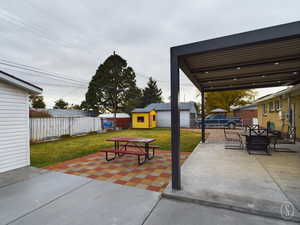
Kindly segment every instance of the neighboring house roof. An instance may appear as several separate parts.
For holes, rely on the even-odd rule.
[[[281,96],[287,94],[289,94],[296,91],[300,91],[300,84],[290,87],[287,88],[283,90],[276,92],[272,94],[269,94],[259,98],[254,102],[257,103],[258,103],[269,100],[275,97]],[[300,92],[299,93],[300,95]]]
[[[164,111],[170,111],[171,109],[171,104],[169,103],[153,103],[144,108],[147,110]],[[193,102],[188,102],[186,103],[179,103],[179,107],[180,111],[190,111],[192,113],[196,113],[195,103]]]
[[[65,109],[47,109],[49,110],[45,110],[53,117],[81,117],[92,116],[91,112],[81,110]]]
[[[105,114],[101,114],[97,117],[104,118],[114,118],[114,114],[112,113],[107,113]],[[130,115],[129,115],[125,113],[116,113],[116,118],[130,118]]]
[[[215,109],[210,111],[210,113],[222,113],[225,112],[223,113],[227,112],[227,110],[219,108],[217,108]]]
[[[255,103],[253,104],[249,104],[247,105],[234,108],[233,111],[244,110],[257,110],[257,104]]]
[[[0,70],[0,80],[1,80],[12,85],[24,90],[28,91],[31,94],[38,94],[42,93],[42,88],[39,87],[21,79]]]
[[[141,108],[137,108],[133,110],[132,113],[145,113],[150,112],[154,109]]]

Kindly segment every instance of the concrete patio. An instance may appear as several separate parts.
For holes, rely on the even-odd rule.
[[[229,210],[212,207],[202,206],[197,204],[171,200],[161,198],[159,193],[97,180],[29,167],[25,167],[20,169],[0,174],[0,224],[7,225],[25,224],[32,225],[92,225],[96,224],[107,225],[155,225],[159,224],[168,225],[181,225],[185,224],[194,225],[217,225],[221,224],[228,225],[247,225],[251,224],[270,225],[295,225],[296,223],[246,214]]]
[[[260,155],[248,155],[247,151],[237,150],[225,150],[224,144],[219,141],[210,140],[205,144],[199,144],[183,165],[181,178],[182,186],[182,190],[178,191],[172,190],[170,184],[163,194],[164,197],[198,203],[205,205],[229,209],[259,215],[281,218],[281,207],[284,202],[291,202],[294,206],[295,210],[295,214],[292,219],[295,221],[300,221],[300,153],[295,153],[273,152],[272,156]],[[289,148],[300,151],[300,144],[295,145],[290,145]],[[216,138],[216,134],[210,137]]]

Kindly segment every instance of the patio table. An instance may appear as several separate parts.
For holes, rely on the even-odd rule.
[[[271,155],[270,151],[269,150],[269,146],[272,139],[276,138],[277,137],[273,134],[266,131],[268,130],[264,129],[260,129],[253,132],[255,134],[253,134],[249,131],[245,131],[241,133],[241,136],[244,136],[246,139],[246,148],[249,154],[251,154],[251,150],[255,150],[264,151],[267,153],[265,154]]]
[[[142,152],[146,154],[146,159],[150,160],[154,157],[150,157],[149,152],[150,146],[151,148],[150,143],[154,142],[156,140],[153,138],[137,138],[119,137],[113,137],[105,140],[108,141],[114,142],[114,150],[117,151],[124,151],[125,154],[127,150],[127,146],[133,147],[138,149],[141,153]],[[151,146],[154,148],[157,146]]]

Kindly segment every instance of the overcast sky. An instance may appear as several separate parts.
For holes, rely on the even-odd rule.
[[[144,87],[149,76],[154,77],[162,89],[165,100],[170,96],[169,83],[169,48],[173,46],[246,31],[300,20],[300,0],[260,0],[242,1],[234,0],[155,1],[131,0],[121,1],[107,1],[91,0],[87,1],[71,0],[12,0],[8,1],[0,0],[0,44],[1,48],[0,57],[0,69],[18,76],[43,88],[47,107],[52,107],[55,100],[62,97],[70,103],[80,103],[84,98],[88,83],[98,66],[114,51],[126,59],[128,63],[137,72],[137,83],[139,87]],[[5,60],[36,67],[69,79],[64,81],[46,75],[33,72],[17,72],[18,68],[4,66]],[[197,91],[182,73],[181,101],[196,100]],[[257,95],[261,96],[281,88],[260,89]]]

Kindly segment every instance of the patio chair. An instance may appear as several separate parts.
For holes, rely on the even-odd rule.
[[[259,154],[259,155],[263,154],[267,155],[271,155],[270,148],[270,140],[268,136],[268,129],[263,129],[259,128],[261,129],[250,129],[249,131],[249,135],[246,136],[246,147],[248,154]]]
[[[281,145],[292,144],[296,144],[296,128],[294,127],[289,127],[288,129],[288,133],[278,132],[278,131],[274,133],[273,131],[274,136],[275,134],[275,138],[272,139],[273,149],[276,152],[291,152],[295,153],[296,151],[291,150],[288,148],[279,148],[275,146],[279,144]]]
[[[245,128],[245,132],[250,132],[250,129],[255,130],[261,129],[259,125],[246,125]]]
[[[240,133],[236,131],[231,131],[226,128],[224,128],[225,145],[225,149],[235,149],[239,150],[243,149],[243,142]]]

